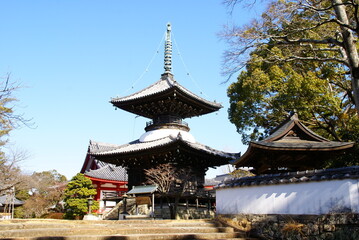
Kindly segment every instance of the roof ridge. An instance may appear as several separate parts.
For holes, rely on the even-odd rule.
[[[141,93],[145,92],[145,91],[150,89],[157,85],[158,85],[163,82],[164,79],[161,76],[160,80],[159,80],[152,84],[147,87],[144,88],[136,92],[126,96],[120,97],[111,98],[111,103],[123,101],[127,101],[123,99],[128,99],[132,97],[132,96],[139,95]],[[163,91],[167,89],[166,87]],[[136,99],[137,99],[137,97],[133,98]],[[154,94],[150,94],[148,95],[152,95]],[[166,82],[168,83],[167,80]],[[157,91],[156,93],[158,93]]]
[[[227,187],[241,187],[257,185],[266,185],[281,184],[301,182],[315,181],[334,180],[350,178],[359,178],[359,166],[352,166],[348,167],[337,168],[327,169],[318,169],[302,171],[270,174],[265,174],[256,176],[252,176],[234,179],[233,178],[219,185],[218,188]]]
[[[271,133],[268,137],[262,140],[262,141],[266,142],[269,142],[278,140],[286,136],[286,134],[296,126],[304,133],[309,137],[312,138],[312,141],[325,142],[329,142],[331,141],[319,135],[310,129],[305,125],[303,124],[299,118],[297,113],[293,113],[278,125]]]

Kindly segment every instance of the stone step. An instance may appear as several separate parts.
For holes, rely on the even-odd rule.
[[[200,240],[198,239],[204,240],[208,239],[209,240],[226,240],[230,239],[241,240],[251,240],[253,239],[243,237],[238,233],[184,233],[180,234],[176,233],[170,234],[142,234],[120,235],[81,235],[65,236],[67,237],[61,236],[51,236],[35,237],[7,238],[7,240],[65,240],[63,239],[70,240]]]
[[[157,240],[184,239],[188,240],[193,239],[214,239],[219,240],[244,239],[248,240],[251,238],[246,238],[244,233],[235,232],[232,227],[223,226],[216,222],[208,220],[132,220],[110,221],[79,221],[57,220],[53,221],[39,220],[16,220],[12,221],[0,222],[0,239],[17,240],[44,240],[48,239],[71,240],[81,240],[83,239],[96,240],[124,239],[129,240]]]
[[[114,226],[112,227],[101,228],[96,227],[92,228],[79,227],[64,228],[66,227],[58,228],[43,228],[23,229],[9,230],[0,232],[0,238],[19,237],[24,237],[31,236],[35,237],[48,236],[64,236],[79,235],[83,234],[88,235],[97,235],[112,234],[110,235],[119,234],[123,235],[134,234],[146,234],[165,233],[163,234],[172,233],[233,233],[233,228],[225,227],[149,227],[145,226],[141,227],[118,227]]]
[[[213,224],[214,222],[213,220],[205,219],[183,220],[160,219],[142,220],[75,220],[43,219],[16,219],[12,220],[0,220],[0,225],[13,224],[42,224],[40,223],[49,224],[76,224],[80,225],[93,224],[197,224]]]
[[[150,227],[148,226],[165,227],[189,227],[193,226],[204,227],[215,227],[218,225],[213,222],[197,222],[193,223],[185,221],[184,222],[178,221],[180,222],[168,221],[164,220],[159,222],[160,221],[130,221],[124,220],[126,221],[112,221],[104,223],[104,221],[100,221],[97,223],[93,223],[93,221],[83,221],[79,222],[79,221],[71,223],[67,222],[61,223],[15,223],[3,224],[2,225],[0,221],[0,231],[7,230],[23,229],[46,228],[88,228],[92,227],[99,228],[99,227],[104,228],[119,227],[123,228],[128,227],[141,227],[145,226]]]

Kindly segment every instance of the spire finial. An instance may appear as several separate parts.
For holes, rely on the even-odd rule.
[[[172,65],[172,49],[171,32],[171,24],[169,23],[167,23],[167,28],[165,46],[164,61],[164,65],[165,73],[171,73]]]

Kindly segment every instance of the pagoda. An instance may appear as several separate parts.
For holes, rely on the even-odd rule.
[[[209,167],[214,167],[227,164],[239,157],[239,153],[229,153],[217,150],[197,142],[193,136],[189,133],[190,129],[184,119],[211,113],[217,111],[222,108],[221,104],[204,99],[191,92],[177,82],[172,73],[172,56],[171,25],[167,23],[167,29],[165,43],[164,66],[164,72],[158,81],[144,89],[128,96],[113,98],[110,100],[114,107],[150,119],[146,124],[145,133],[138,139],[123,145],[105,144],[93,144],[89,146],[88,156],[94,159],[126,168],[128,175],[128,186],[130,190],[134,186],[145,184],[146,180],[144,170],[155,167],[164,163],[171,163],[178,169],[189,167],[192,175],[191,180],[195,193],[197,188],[203,188],[205,176],[205,173]]]
[[[293,113],[276,128],[272,132],[268,137],[263,140],[250,142],[248,149],[242,156],[231,163],[237,167],[252,167],[255,174],[272,173],[310,170],[322,168],[324,162],[353,147],[354,142],[345,142],[331,141],[315,133],[305,126],[299,119],[297,113]]]

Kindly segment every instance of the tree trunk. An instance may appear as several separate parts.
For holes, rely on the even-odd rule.
[[[359,112],[359,58],[358,53],[353,34],[351,30],[345,26],[341,25],[341,32],[343,39],[343,43],[346,55],[347,55],[348,62],[351,73],[353,93],[354,97],[355,104],[358,114]],[[343,5],[342,0],[332,0],[336,16],[339,21],[346,25],[350,25],[346,11],[345,5]]]
[[[170,198],[167,196],[166,197],[167,203],[170,213],[170,217],[171,219],[175,219],[175,214],[176,214],[174,210],[174,206],[171,202]]]
[[[175,198],[174,207],[173,211],[174,209],[173,213],[174,211],[174,217],[173,215],[174,218],[172,219],[176,219],[177,217],[178,206],[179,204],[180,196],[177,196],[176,194]]]

